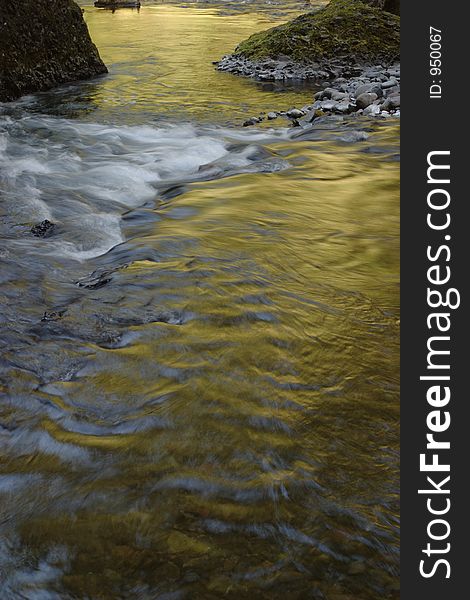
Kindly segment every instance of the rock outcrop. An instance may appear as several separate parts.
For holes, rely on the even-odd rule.
[[[108,71],[90,37],[81,10],[73,0],[0,0],[0,102],[13,100],[25,94],[49,89],[64,82],[90,78]]]
[[[379,8],[368,6],[368,1],[354,0],[332,0],[327,6],[316,12],[304,14],[285,24],[253,35],[239,44],[235,51],[235,55],[240,55],[247,59],[256,60],[284,56],[300,63],[316,62],[320,63],[337,59],[349,64],[364,64],[384,61],[391,62],[398,60],[400,52],[400,18]]]

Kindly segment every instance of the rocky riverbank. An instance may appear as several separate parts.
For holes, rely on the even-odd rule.
[[[377,65],[365,68],[358,74],[350,78],[340,77],[324,82],[321,89],[313,96],[312,103],[300,108],[291,108],[287,110],[274,111],[252,117],[244,122],[244,126],[255,125],[265,120],[272,120],[282,117],[290,120],[293,126],[304,126],[312,123],[315,119],[328,115],[347,115],[351,114],[385,118],[400,115],[400,63],[389,66]]]

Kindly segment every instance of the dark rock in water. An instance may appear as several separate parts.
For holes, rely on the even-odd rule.
[[[81,10],[73,0],[28,0],[14,1],[0,0],[0,101],[11,101],[25,94],[49,89],[64,82],[89,78],[108,72],[100,57],[97,49],[91,40]]]
[[[251,118],[247,120],[243,123],[243,127],[251,126],[256,124],[262,122],[263,119],[260,117],[251,117]]]
[[[62,310],[58,311],[46,311],[41,319],[42,322],[47,322],[56,321],[60,320],[63,316],[65,314],[66,310]]]
[[[79,281],[77,283],[78,286],[83,288],[90,289],[98,289],[104,286],[109,283],[112,279],[112,271],[104,271],[100,273],[94,271],[90,276]]]
[[[55,228],[55,224],[46,219],[38,224],[34,225],[31,229],[31,233],[37,237],[43,237],[41,238],[49,237],[53,232]]]
[[[113,10],[119,8],[140,8],[141,4],[139,0],[98,0],[94,2],[94,6],[98,8],[107,8]]]

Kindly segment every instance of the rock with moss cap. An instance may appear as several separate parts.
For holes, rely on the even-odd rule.
[[[48,89],[65,82],[90,78],[108,71],[90,38],[81,10],[73,0],[24,0],[18,1],[0,0],[0,101],[14,100],[22,95]]]
[[[233,54],[223,58],[218,65],[219,69],[245,75],[268,79],[282,64],[284,73],[291,71],[300,78],[318,78],[338,76],[352,69],[366,65],[382,63],[390,64],[399,60],[400,46],[400,18],[392,13],[368,4],[375,0],[332,0],[329,4],[320,10],[302,15],[287,23],[253,35],[246,40],[240,43]]]

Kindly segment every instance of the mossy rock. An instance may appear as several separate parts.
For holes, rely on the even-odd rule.
[[[321,62],[338,59],[359,64],[385,61],[390,62],[398,60],[400,52],[400,18],[379,8],[372,7],[359,0],[332,0],[327,6],[315,12],[302,15],[283,25],[255,34],[239,44],[235,51],[235,55],[241,55],[252,60],[271,58],[276,59],[285,55],[296,62]]]
[[[91,40],[80,7],[72,0],[0,0],[0,101],[13,100],[25,94],[48,89],[65,82],[89,78],[108,71],[100,57],[97,49]]]

